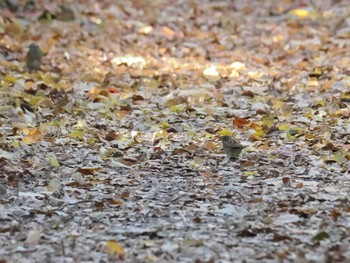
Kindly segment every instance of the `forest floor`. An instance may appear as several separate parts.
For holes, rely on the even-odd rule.
[[[326,1],[262,1],[142,0],[120,1],[63,1],[64,7],[53,1],[19,1],[14,5],[9,1],[0,1],[0,206],[0,262],[188,262],[203,263],[226,262],[350,262],[350,218],[350,4],[348,0]],[[232,136],[246,147],[238,160],[231,162],[225,156],[219,138],[222,134]],[[30,43],[35,43],[42,49],[43,55],[40,71],[27,72],[25,59]]]

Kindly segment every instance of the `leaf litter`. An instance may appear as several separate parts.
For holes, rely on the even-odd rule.
[[[3,37],[0,43],[0,179],[1,237],[0,260],[6,262],[38,262],[63,260],[69,262],[112,262],[118,260],[128,262],[269,262],[285,261],[316,262],[347,262],[350,258],[349,249],[349,140],[349,22],[350,6],[347,1],[328,1],[304,3],[264,1],[171,1],[110,1],[55,4],[47,2],[5,1],[1,4],[0,31]],[[232,136],[246,146],[238,161],[228,162],[218,138],[225,135]],[[32,42],[42,49],[41,65],[27,73],[25,57]]]

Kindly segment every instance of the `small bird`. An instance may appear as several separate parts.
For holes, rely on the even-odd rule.
[[[227,155],[230,160],[233,161],[237,159],[242,151],[246,146],[241,145],[238,141],[234,140],[232,137],[225,135],[226,136],[221,136],[220,139],[222,141],[223,145],[223,150]]]
[[[36,71],[40,69],[42,56],[42,52],[40,48],[37,44],[33,43],[29,45],[29,51],[27,52],[26,59],[26,65],[29,72]]]

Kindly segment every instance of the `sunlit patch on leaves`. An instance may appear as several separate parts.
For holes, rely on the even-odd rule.
[[[151,26],[144,26],[140,28],[138,32],[141,34],[143,34],[147,35],[153,31],[153,27]]]
[[[143,57],[128,55],[127,55],[123,57],[115,57],[110,61],[114,64],[119,66],[124,65],[128,66],[129,67],[137,67],[142,68],[145,66],[146,62],[144,58]]]
[[[263,73],[259,71],[250,71],[248,72],[248,76],[249,76],[251,80],[258,82],[262,82],[264,81],[264,77],[265,77],[264,73]]]
[[[212,81],[216,81],[220,79],[221,77],[216,66],[214,65],[212,65],[208,67],[203,70],[203,74],[205,78]]]
[[[244,63],[236,61],[232,63],[229,65],[229,69],[230,68],[237,71],[237,72],[241,72],[245,70],[246,67]]]

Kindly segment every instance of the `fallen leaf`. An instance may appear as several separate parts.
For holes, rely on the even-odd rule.
[[[121,244],[113,240],[109,240],[105,245],[106,252],[112,255],[116,254],[117,255],[118,255],[120,260],[124,260],[125,256],[125,251]]]
[[[234,119],[233,122],[233,126],[237,127],[238,128],[243,128],[249,124],[251,123],[247,120],[243,118],[238,118],[238,117]]]

